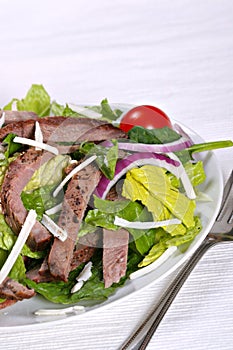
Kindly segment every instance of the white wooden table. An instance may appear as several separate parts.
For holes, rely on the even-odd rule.
[[[106,96],[111,102],[140,103],[157,105],[169,115],[190,127],[208,141],[233,138],[233,2],[229,0],[143,0],[114,1],[102,0],[89,1],[79,0],[44,0],[33,2],[28,0],[14,1],[0,0],[0,106],[4,105],[13,97],[23,97],[32,83],[42,83],[54,99],[64,102],[99,102]],[[174,350],[195,350],[214,349],[231,350],[233,346],[233,246],[224,247],[218,246],[210,251],[197,267],[181,291],[149,345],[147,349]],[[116,350],[137,326],[150,310],[174,274],[117,304],[85,317],[65,323],[31,330],[11,331],[0,329],[0,349],[51,349]],[[215,151],[226,179],[232,169],[233,149]]]

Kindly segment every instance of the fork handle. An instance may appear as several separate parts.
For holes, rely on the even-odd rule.
[[[208,249],[212,246],[218,242],[206,238],[188,261],[183,267],[168,288],[164,293],[159,301],[156,306],[145,320],[127,341],[120,349],[121,350],[131,349],[144,350],[147,346],[152,337],[173,301],[184,283],[198,262]]]

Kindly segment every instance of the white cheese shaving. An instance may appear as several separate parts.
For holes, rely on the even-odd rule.
[[[60,191],[61,191],[63,187],[76,173],[80,171],[95,160],[97,157],[98,156],[94,155],[89,158],[88,158],[72,170],[63,180],[54,191],[53,193],[53,197],[56,197]]]
[[[19,143],[35,147],[41,149],[43,149],[56,155],[60,154],[57,148],[44,143],[41,143],[31,139],[20,137],[16,136],[13,141],[16,143]]]
[[[174,153],[170,152],[168,153],[167,153],[170,158],[179,162],[180,164],[178,168],[177,166],[177,170],[178,172],[177,177],[180,178],[186,193],[188,198],[193,199],[197,198],[196,197],[196,195],[194,189],[186,171],[180,160]]]
[[[71,292],[72,294],[80,290],[82,287],[84,283],[84,281],[80,281],[76,283],[71,290]]]
[[[50,215],[56,214],[58,212],[62,209],[62,203],[59,203],[59,204],[45,211],[45,214]]]
[[[5,113],[3,110],[2,115],[0,119],[0,128],[2,128],[3,124],[4,126],[5,120]]]
[[[177,247],[176,246],[172,246],[168,248],[159,258],[149,265],[146,266],[130,274],[129,277],[132,280],[142,276],[156,269],[157,268],[167,260],[177,249]]]
[[[81,281],[86,281],[90,278],[92,274],[91,269],[93,264],[91,263],[93,262],[88,262],[84,267],[82,271],[80,273],[76,279],[78,282]]]
[[[85,312],[85,307],[80,305],[78,305],[74,306],[60,309],[40,309],[34,312],[35,315],[40,316],[60,316],[72,313],[81,312]]]
[[[17,105],[17,101],[15,99],[12,103],[11,110],[14,111],[18,111]]]
[[[181,220],[177,219],[176,218],[167,220],[151,222],[139,222],[135,221],[135,222],[128,221],[117,216],[116,215],[114,222],[115,225],[128,228],[143,229],[147,229],[161,227],[171,225],[181,224]]]
[[[40,127],[40,125],[38,121],[36,121],[35,124],[35,141],[41,143],[43,143],[43,136],[42,131]],[[36,147],[36,150],[40,150],[42,148]]]
[[[77,282],[73,287],[71,290],[71,293],[74,293],[81,289],[85,281],[86,282],[92,275],[91,269],[93,264],[91,263],[93,262],[88,262],[84,267],[82,271],[80,273],[76,278]]]
[[[41,222],[53,235],[59,239],[59,240],[64,241],[66,240],[68,236],[67,232],[57,225],[50,217],[45,214],[44,213]]]
[[[84,116],[91,118],[98,119],[102,117],[102,114],[99,113],[89,108],[82,106],[78,106],[74,104],[70,103],[68,105],[73,111],[78,113]]]
[[[0,284],[3,282],[8,275],[15,262],[23,247],[30,233],[32,228],[35,224],[37,215],[35,210],[30,210],[22,227],[15,244],[14,245],[3,266],[0,272]]]

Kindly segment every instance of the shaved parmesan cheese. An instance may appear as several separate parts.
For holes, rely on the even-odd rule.
[[[17,101],[15,99],[12,103],[11,110],[14,111],[18,111],[17,105]]]
[[[50,217],[45,214],[44,213],[41,222],[53,235],[62,241],[64,241],[66,240],[68,236],[67,232],[58,226]]]
[[[58,212],[62,209],[62,203],[59,203],[59,204],[45,211],[45,214],[50,215],[56,214]]]
[[[180,163],[180,164],[178,168],[177,169],[177,173],[178,171],[177,177],[180,178],[186,193],[188,198],[191,199],[195,199],[196,197],[196,195],[194,189],[186,171],[185,170],[185,169],[181,162]],[[181,161],[179,159],[174,153],[170,152],[169,151],[168,156],[172,159],[177,161]]]
[[[92,267],[92,262],[90,262],[86,264],[80,274],[76,278],[77,282],[73,287],[71,290],[71,293],[74,293],[81,289],[85,281],[86,282],[92,275],[91,269]]]
[[[54,154],[57,155],[59,154],[59,152],[57,148],[44,143],[41,143],[31,139],[20,137],[16,136],[13,141],[16,143],[19,143],[35,147],[45,150]]]
[[[177,249],[177,247],[176,246],[172,246],[168,248],[159,258],[149,265],[142,268],[130,274],[129,278],[132,280],[142,276],[156,269],[157,268],[167,260]]]
[[[2,268],[0,272],[0,284],[3,282],[8,275],[13,266],[23,247],[30,233],[32,228],[35,224],[37,215],[35,210],[30,210],[28,214],[20,232],[16,241],[9,255]]]
[[[98,119],[102,117],[102,114],[99,113],[89,108],[81,106],[78,106],[71,103],[68,104],[68,105],[73,111],[78,113],[84,116],[91,118]]]
[[[61,191],[63,187],[76,173],[80,171],[95,160],[97,157],[98,156],[94,155],[89,158],[88,158],[72,170],[63,180],[58,186],[53,193],[53,197],[56,197],[60,191]]]
[[[74,306],[60,309],[40,309],[34,312],[35,315],[40,316],[60,316],[72,313],[79,312],[85,312],[85,307],[80,305],[78,305]]]
[[[71,292],[72,294],[80,290],[82,287],[84,283],[84,281],[80,281],[76,283],[71,290]]]
[[[38,122],[37,120],[35,123],[35,141],[41,143],[43,143],[43,136],[42,131]],[[36,147],[36,150],[40,150],[42,148]]]
[[[83,269],[76,279],[78,282],[81,281],[86,281],[90,278],[92,274],[91,269],[93,264],[91,263],[93,262],[88,262],[84,267]]]
[[[114,222],[115,225],[127,228],[143,229],[147,229],[161,227],[171,225],[181,224],[181,220],[177,219],[176,218],[167,220],[152,222],[136,222],[138,221],[131,222],[116,216]]]
[[[5,120],[5,112],[3,112],[1,117],[0,120],[0,128],[2,128],[3,124],[4,126]]]

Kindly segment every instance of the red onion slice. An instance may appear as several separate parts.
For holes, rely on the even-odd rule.
[[[162,144],[150,144],[136,143],[122,142],[118,142],[118,146],[120,150],[121,149],[136,152],[141,152],[164,153],[180,151],[189,147],[193,144],[191,140],[183,136],[178,140],[170,143]]]

